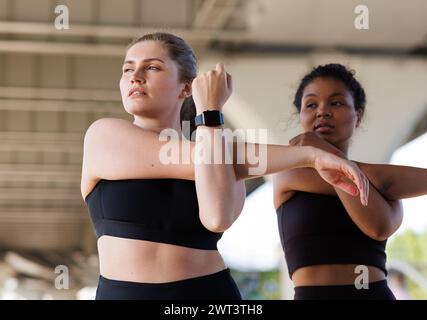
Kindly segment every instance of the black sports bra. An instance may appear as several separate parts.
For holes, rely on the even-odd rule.
[[[290,276],[300,267],[323,264],[354,264],[376,266],[387,274],[386,265],[386,255],[385,251],[386,241],[377,241],[364,234],[351,219],[345,209],[339,197],[303,192],[296,192],[295,195],[277,209],[279,232]]]
[[[143,240],[171,244],[198,249],[217,250],[217,242],[221,237],[223,233],[214,233],[205,228],[200,221],[197,197],[194,181],[175,179],[132,179],[128,180],[100,180],[87,197],[86,201],[97,238],[106,235],[124,238]]]

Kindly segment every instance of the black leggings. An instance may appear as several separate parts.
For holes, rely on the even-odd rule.
[[[163,283],[144,283],[113,280],[100,276],[96,296],[96,300],[240,300],[242,299],[238,288],[231,276],[228,268],[219,272],[212,274],[178,281]]]
[[[375,282],[369,283],[369,288],[365,289],[358,289],[353,285],[335,285],[313,286],[305,286],[295,287],[295,291],[294,300],[396,300],[396,299],[389,287],[386,280],[383,280]]]

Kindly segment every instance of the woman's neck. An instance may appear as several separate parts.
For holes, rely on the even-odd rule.
[[[159,118],[151,119],[145,118],[138,116],[134,116],[134,119],[133,124],[137,126],[146,130],[155,132],[160,133],[162,130],[167,129],[172,129],[178,132],[179,133],[181,133],[181,129],[179,115],[177,116],[179,117],[174,117],[167,119],[157,119]]]
[[[333,145],[340,150],[346,157],[348,157],[348,153],[349,145],[350,144],[348,140],[343,142],[339,143]]]

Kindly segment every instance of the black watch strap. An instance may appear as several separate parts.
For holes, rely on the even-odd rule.
[[[201,125],[210,126],[219,126],[224,124],[224,120],[223,113],[217,110],[208,110],[203,112],[195,117],[195,126],[197,127]]]

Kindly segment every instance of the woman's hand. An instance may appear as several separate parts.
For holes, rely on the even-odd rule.
[[[346,155],[340,150],[333,145],[323,139],[314,132],[306,132],[296,136],[289,141],[290,146],[312,146],[334,154],[342,158],[347,159]]]
[[[318,149],[315,158],[314,167],[325,181],[334,186],[354,196],[360,195],[360,200],[363,205],[367,207],[369,192],[369,181],[365,175],[354,162],[343,159],[325,151]]]
[[[204,74],[198,76],[193,80],[192,87],[192,94],[196,106],[197,114],[199,114],[207,110],[217,110],[222,111],[223,106],[230,96],[232,92],[232,78],[225,70],[223,63],[217,63],[215,70],[211,70]]]
[[[290,145],[295,146],[311,146],[326,152],[322,152],[316,157],[315,164],[315,168],[323,179],[330,184],[343,190],[351,195],[356,196],[360,194],[361,203],[366,206],[367,205],[369,190],[369,181],[365,175],[355,163],[344,159],[348,159],[343,152],[317,135],[315,132],[306,132],[296,136],[289,141]],[[337,162],[334,155],[344,158]]]

